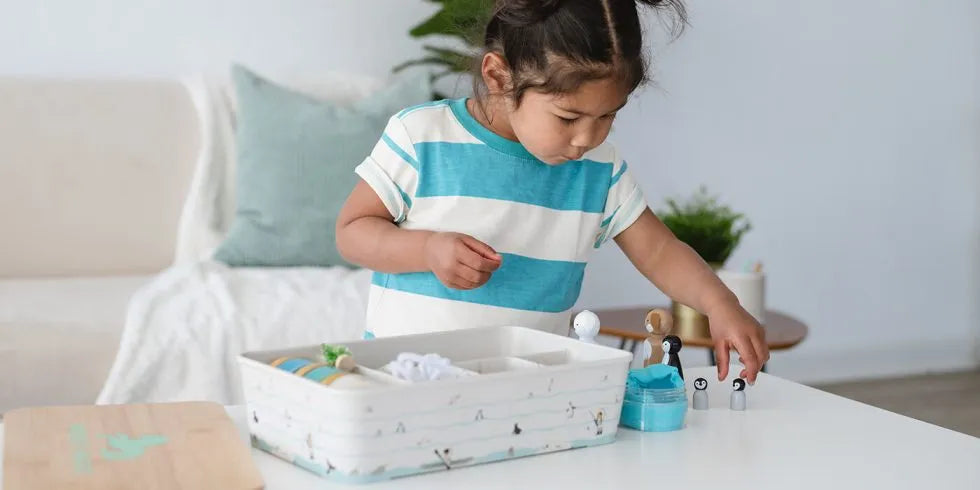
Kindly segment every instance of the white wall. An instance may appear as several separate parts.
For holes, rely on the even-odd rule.
[[[220,71],[230,61],[240,61],[267,73],[288,75],[315,71],[354,70],[377,76],[386,75],[393,65],[419,53],[418,44],[406,35],[410,27],[437,9],[435,5],[417,0],[380,0],[358,1],[330,0],[36,0],[29,2],[0,0],[0,74],[105,75],[165,75]]]
[[[693,29],[660,53],[658,68],[661,90],[648,90],[618,119],[616,135],[652,202],[659,206],[664,196],[688,192],[703,182],[752,219],[755,227],[729,263],[737,266],[756,257],[764,261],[768,273],[770,305],[801,317],[811,326],[811,335],[799,349],[773,358],[772,372],[802,379],[873,375],[961,367],[973,364],[978,320],[978,263],[980,134],[979,15],[971,0],[946,1],[940,5],[923,2],[788,2],[758,0],[691,4]],[[582,304],[634,304],[658,296],[612,248],[591,265]]]
[[[980,76],[980,13],[972,0],[872,2],[788,2],[756,0],[749,2],[690,2],[693,26],[678,42],[658,51],[658,88],[640,93],[619,119],[614,137],[625,152],[655,209],[666,195],[686,194],[704,182],[750,216],[755,227],[731,261],[734,265],[759,257],[769,273],[769,304],[806,320],[812,334],[799,349],[773,357],[772,372],[805,380],[954,368],[970,365],[980,330],[980,201]],[[86,76],[179,75],[196,71],[217,72],[230,61],[242,61],[262,71],[285,75],[343,69],[383,76],[392,65],[418,53],[418,44],[403,34],[434,7],[419,0],[290,0],[130,1],[119,0],[0,2],[0,73]],[[661,303],[664,297],[637,274],[614,247],[609,247],[591,265],[580,305],[591,307]],[[701,352],[687,352],[687,360],[702,362]]]

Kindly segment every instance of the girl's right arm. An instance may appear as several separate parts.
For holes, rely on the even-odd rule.
[[[348,261],[378,272],[394,273],[433,272],[444,285],[456,289],[473,289],[481,286],[489,280],[491,273],[499,267],[502,259],[491,247],[469,236],[455,233],[403,229],[395,224],[394,218],[372,188],[362,180],[357,183],[338,216],[336,231],[337,247],[342,256]]]

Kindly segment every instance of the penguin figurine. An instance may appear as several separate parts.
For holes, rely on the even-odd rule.
[[[679,337],[673,335],[669,335],[663,338],[662,348],[664,353],[663,364],[675,367],[677,369],[681,379],[684,379],[681,363],[678,354],[682,347],[682,343]]]
[[[693,409],[698,410],[708,410],[708,398],[706,390],[707,386],[707,382],[705,378],[698,377],[694,382],[695,391],[693,395]]]
[[[746,399],[745,392],[746,382],[740,378],[736,378],[733,382],[733,391],[731,395],[730,404],[731,410],[742,411],[746,410]]]

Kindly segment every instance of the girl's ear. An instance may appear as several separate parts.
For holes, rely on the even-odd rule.
[[[510,89],[511,77],[510,68],[502,56],[494,52],[490,52],[484,55],[481,67],[481,73],[487,88],[490,95],[499,95],[505,93]]]

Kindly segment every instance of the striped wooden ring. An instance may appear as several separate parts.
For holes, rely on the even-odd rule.
[[[304,377],[325,384],[330,384],[338,378],[348,373],[347,372],[339,370],[334,367],[327,365],[322,365],[306,373]]]
[[[269,363],[272,367],[277,367],[281,364],[287,360],[291,359],[291,357],[287,356],[283,356],[285,357],[280,357],[276,359]]]
[[[308,364],[295,371],[294,374],[301,376],[304,376],[311,371],[317,368],[327,366],[327,364],[322,362],[312,362]]]
[[[276,367],[285,371],[291,372],[292,373],[301,368],[313,362],[309,359],[303,358],[287,358],[281,361]]]
[[[342,371],[333,374],[323,379],[320,383],[326,385],[331,384],[339,378],[344,376],[349,373]]]

